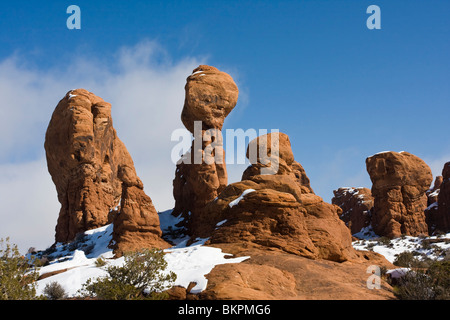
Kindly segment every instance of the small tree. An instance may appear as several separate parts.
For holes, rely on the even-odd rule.
[[[0,300],[27,300],[36,299],[36,288],[35,282],[39,275],[37,271],[31,267],[28,260],[24,257],[20,255],[17,245],[11,245],[8,238],[5,240],[0,238]]]
[[[163,299],[168,296],[163,291],[171,286],[176,279],[176,275],[172,272],[167,273],[163,271],[167,268],[167,263],[164,258],[164,254],[162,250],[154,249],[145,249],[139,252],[124,253],[124,264],[121,266],[107,266],[108,276],[98,278],[94,280],[90,279],[84,284],[80,292],[83,297],[94,297],[104,300],[122,300],[145,299]]]

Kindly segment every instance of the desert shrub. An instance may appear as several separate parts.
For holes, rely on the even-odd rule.
[[[393,264],[400,267],[415,268],[425,268],[429,266],[431,260],[429,259],[425,259],[421,260],[416,257],[416,256],[420,256],[422,255],[418,252],[404,251],[397,255],[395,261],[394,259]]]
[[[167,295],[164,290],[171,286],[176,279],[176,275],[172,272],[165,272],[167,264],[164,258],[164,254],[162,250],[154,249],[146,249],[142,251],[124,254],[124,264],[121,266],[108,266],[106,270],[109,274],[105,277],[101,277],[94,280],[90,279],[84,284],[80,292],[81,296],[88,297],[93,297],[104,300],[124,300],[147,299],[166,299]]]
[[[372,251],[373,251],[373,249],[377,243],[375,242],[371,242],[366,245],[367,250]]]
[[[394,292],[396,296],[403,300],[450,300],[450,261],[434,261],[426,271],[422,270],[408,271],[400,280],[398,286],[396,286]]]
[[[390,239],[387,237],[380,237],[378,240],[378,244],[381,245],[389,247],[391,247],[394,245],[391,243],[391,239]]]
[[[411,251],[405,251],[400,253],[396,256],[396,258],[393,262],[394,265],[401,267],[411,267],[412,261],[416,259]]]
[[[58,282],[54,281],[45,285],[43,292],[46,297],[51,300],[59,300],[64,299],[68,296],[65,290]]]
[[[427,273],[433,281],[433,287],[435,295],[434,299],[450,300],[450,261],[436,261],[428,268]]]
[[[106,263],[105,259],[104,259],[101,257],[100,257],[96,259],[95,263],[96,267],[101,267],[105,265],[106,265]]]
[[[9,237],[5,240],[0,238],[0,300],[27,300],[36,299],[36,293],[35,282],[38,277],[37,271],[33,269],[28,260],[24,257],[20,255],[17,246],[9,243]]]
[[[395,287],[394,292],[396,296],[400,299],[405,300],[434,300],[434,295],[432,287],[432,279],[423,271],[415,271],[411,270],[404,274],[399,281],[399,285]]]

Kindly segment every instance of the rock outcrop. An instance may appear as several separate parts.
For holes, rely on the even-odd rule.
[[[187,230],[195,229],[198,223],[197,218],[198,212],[202,210],[206,204],[215,199],[226,186],[228,182],[221,131],[225,118],[236,105],[238,96],[238,89],[231,76],[211,66],[199,65],[187,79],[185,90],[185,101],[181,117],[183,123],[188,130],[195,135],[190,151],[183,155],[177,164],[175,176],[173,183],[173,194],[175,201],[175,207],[172,214],[176,216],[182,214],[185,219]]]
[[[442,177],[441,181],[437,181],[438,187],[435,185],[436,190],[429,195],[430,202],[434,197],[432,196],[437,194],[437,202],[435,202],[428,207],[428,213],[427,217],[430,222],[429,223],[432,227],[432,231],[443,232],[450,232],[450,162],[447,162],[444,166],[442,173]]]
[[[136,174],[135,170],[128,166],[120,166],[118,172],[118,177],[122,183],[122,194],[121,198],[120,211],[115,217],[113,221],[113,242],[111,246],[114,250],[115,256],[120,257],[124,252],[135,251],[145,248],[157,248],[164,249],[170,247],[168,243],[162,239],[162,232],[160,228],[159,217],[150,197],[146,195],[143,189],[143,184]]]
[[[232,77],[228,74],[220,71],[215,67],[204,65],[199,65],[187,79],[185,87],[185,101],[181,116],[181,119],[186,128],[192,133],[194,133],[194,121],[201,121],[203,130],[214,128],[221,130],[225,119],[235,106],[237,102],[239,91]]]
[[[118,137],[116,131],[113,127],[110,104],[94,94],[83,89],[70,90],[60,101],[54,111],[46,133],[45,146],[48,169],[56,188],[61,207],[55,231],[55,242],[67,242],[73,240],[78,233],[103,226],[114,221],[115,234],[120,235],[116,242],[126,234],[123,230],[134,230],[139,237],[146,233],[158,238],[161,233],[158,217],[150,199],[143,191],[143,185],[137,176],[132,159],[125,146]],[[154,242],[146,242],[151,246]],[[140,227],[133,229],[135,225]],[[154,240],[159,244],[160,240]]]
[[[313,259],[324,259],[341,262],[354,258],[356,254],[351,244],[351,235],[348,229],[338,216],[338,207],[324,202],[319,196],[309,192],[309,185],[302,185],[302,181],[309,181],[303,171],[299,179],[298,164],[295,164],[288,136],[279,132],[279,156],[274,157],[269,150],[268,157],[279,165],[279,171],[272,174],[257,174],[263,168],[267,168],[268,164],[261,164],[259,156],[256,162],[244,172],[242,181],[230,184],[224,189],[216,199],[207,204],[199,217],[202,228],[196,229],[195,236],[202,237],[211,236],[209,243],[213,244],[228,243],[239,243],[243,245],[256,245],[265,248],[276,248],[289,253]],[[262,136],[250,142],[249,149],[253,142],[259,146],[259,142],[267,140]],[[268,134],[269,140],[274,138],[273,134]]]
[[[437,176],[434,183],[433,187],[426,191],[427,199],[427,207],[425,210],[426,222],[428,226],[428,231],[431,236],[437,230],[437,226],[442,224],[439,218],[438,211],[438,201],[440,190],[443,180],[443,176]],[[442,227],[441,225],[439,229]]]
[[[429,189],[433,179],[431,170],[425,162],[416,156],[406,152],[382,152],[366,159],[366,166],[372,182],[372,194],[374,198],[374,206],[372,212],[372,226],[375,233],[379,235],[394,238],[404,234],[413,236],[424,235],[428,235],[428,227],[425,220],[425,214],[424,212],[427,207],[427,197],[425,193]]]
[[[447,162],[444,166],[442,173],[443,179],[440,189],[439,197],[438,202],[438,214],[441,221],[438,225],[442,232],[446,232],[450,231],[450,162]]]
[[[332,204],[339,206],[342,210],[340,217],[351,231],[352,234],[358,233],[361,229],[369,226],[371,222],[371,211],[374,204],[374,200],[371,193],[371,190],[363,187],[357,188],[348,188],[344,187],[333,191],[334,195],[332,199]]]
[[[308,259],[304,257],[287,253],[276,249],[268,250],[252,247],[246,247],[241,244],[213,244],[226,252],[230,253],[234,256],[251,256],[251,258],[241,263],[217,265],[207,276],[208,282],[207,289],[199,294],[199,299],[230,300],[236,299],[251,300],[391,300],[395,299],[392,288],[382,277],[379,289],[369,290],[366,285],[369,275],[367,271],[370,265],[375,265],[391,269],[396,268],[380,255],[371,251],[358,252],[361,257],[356,261],[349,261],[342,263],[325,260]]]

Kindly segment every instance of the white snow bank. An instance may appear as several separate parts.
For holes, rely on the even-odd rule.
[[[425,255],[429,258],[439,260],[444,258],[437,253],[450,249],[450,233],[438,237],[443,241],[435,242],[431,245],[423,246],[423,241],[428,240],[439,239],[435,236],[425,237],[418,237],[406,236],[397,238],[390,240],[388,244],[379,242],[375,237],[371,238],[367,235],[366,239],[372,239],[370,240],[360,240],[352,243],[353,247],[358,250],[372,250],[382,255],[390,262],[394,262],[398,254],[406,251],[415,252]],[[419,254],[416,258],[420,259]],[[359,234],[354,234],[354,236],[358,236]],[[370,231],[368,228],[366,231]]]
[[[166,254],[165,258],[168,263],[168,269],[176,273],[177,277],[175,284],[187,288],[190,282],[195,282],[196,286],[191,291],[191,293],[198,293],[206,289],[207,283],[206,275],[217,265],[229,263],[238,263],[248,259],[248,256],[235,258],[230,258],[226,259],[225,256],[231,255],[222,253],[221,249],[202,245],[203,244],[195,244],[188,247],[184,247],[165,250]]]
[[[62,272],[37,281],[37,295],[42,294],[46,284],[56,281],[64,288],[69,297],[75,296],[89,278],[93,279],[107,275],[106,267],[110,265],[121,266],[124,262],[124,258],[113,259],[112,249],[107,247],[112,239],[113,224],[91,230],[84,233],[82,241],[74,249],[75,245],[58,243],[48,257],[52,260],[50,264],[39,269],[39,275],[57,271]],[[174,247],[164,250],[167,263],[166,273],[172,271],[178,276],[174,284],[187,288],[190,282],[195,282],[196,286],[190,292],[197,293],[205,289],[207,285],[206,275],[217,265],[221,264],[241,262],[251,257],[224,258],[231,254],[223,253],[221,249],[203,245],[209,239],[199,239],[190,246],[186,246],[189,237],[184,236],[177,240]],[[167,230],[171,226],[176,229],[176,224],[183,220],[180,216],[173,217],[170,210],[160,214],[161,228]],[[107,262],[106,266],[100,267],[96,267],[96,260],[101,257]]]

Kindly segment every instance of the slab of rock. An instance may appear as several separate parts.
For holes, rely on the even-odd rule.
[[[367,281],[370,275],[367,271],[369,267],[375,265],[391,269],[396,268],[380,255],[374,252],[364,251],[359,252],[356,260],[343,263],[325,260],[310,259],[297,255],[290,254],[278,249],[266,250],[251,245],[244,247],[240,244],[228,244],[214,244],[225,252],[230,253],[234,256],[248,256],[252,258],[237,264],[225,264],[216,266],[207,276],[208,282],[207,288],[199,294],[199,299],[226,300],[233,299],[256,300],[395,300],[392,287],[381,277],[380,289],[371,290],[367,288]]]
[[[424,235],[428,235],[428,227],[425,220],[425,214],[424,212],[427,207],[427,200],[426,191],[430,188],[433,178],[430,167],[422,160],[418,157],[407,152],[382,152],[366,159],[366,166],[372,182],[372,194],[374,198],[374,205],[372,215],[372,226],[375,233],[381,236],[392,238],[398,237],[403,234],[413,236]]]

